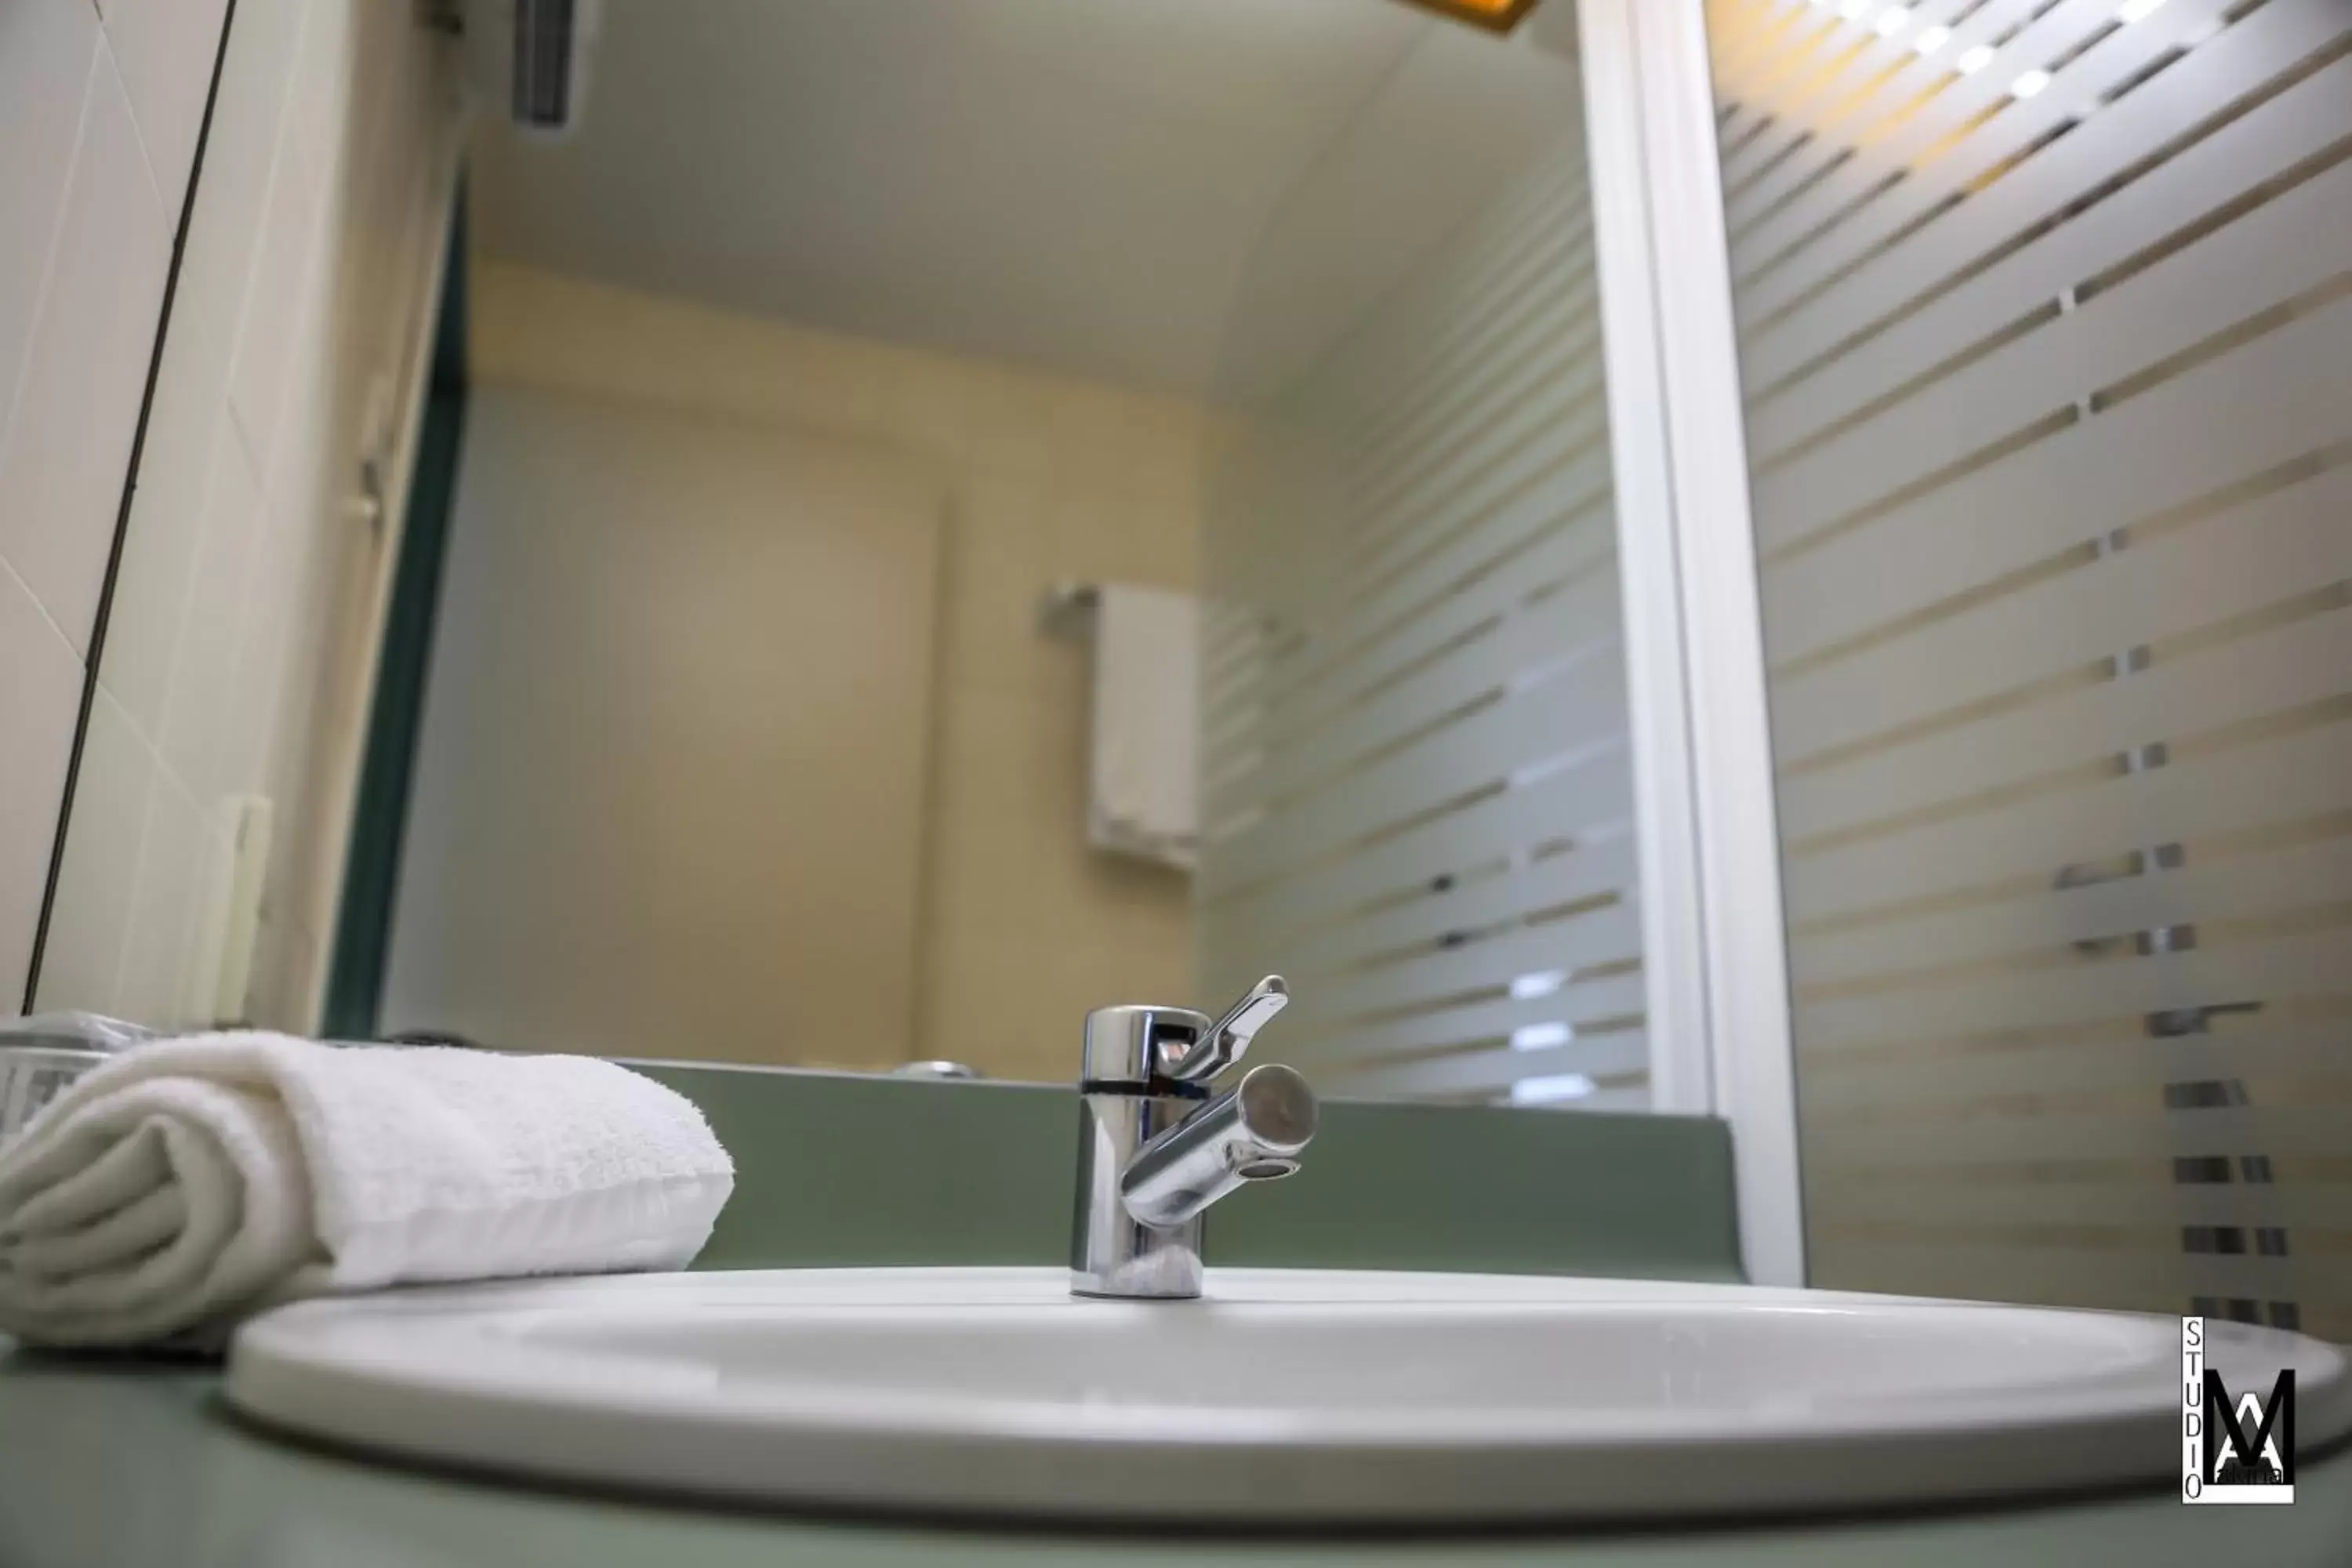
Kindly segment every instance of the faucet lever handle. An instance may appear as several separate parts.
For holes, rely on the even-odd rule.
[[[1216,1076],[1244,1058],[1257,1032],[1289,1003],[1288,989],[1279,974],[1263,977],[1200,1038],[1171,1061],[1163,1057],[1163,1069],[1170,1078],[1184,1082],[1203,1082]]]

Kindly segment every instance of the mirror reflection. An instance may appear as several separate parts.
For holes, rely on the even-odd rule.
[[[1287,975],[1296,1002],[1263,1042],[1334,1092],[1594,1108],[1647,1104],[1641,950],[1604,389],[1571,6],[1515,6],[1501,31],[1394,0],[613,1],[583,86],[531,128],[490,100],[449,159],[359,193],[310,285],[332,342],[368,352],[323,358],[270,462],[311,464],[341,541],[299,574],[230,538],[257,510],[252,453],[124,540],[126,585],[180,537],[242,578],[237,611],[201,610],[209,638],[118,630],[100,673],[209,737],[200,763],[93,722],[37,1000],[172,1026],[247,1019],[294,1029],[453,1037],[493,1047],[876,1070],[936,1058],[1000,1078],[1072,1079],[1083,1012],[1121,1001],[1218,1009],[1268,971]],[[219,414],[171,374],[207,330],[194,314],[171,324],[141,486]],[[450,212],[404,249],[367,241],[436,202]],[[123,873],[105,851],[135,798],[145,852]],[[222,200],[200,171],[192,232]]]

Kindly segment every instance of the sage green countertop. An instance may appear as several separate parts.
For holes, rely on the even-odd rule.
[[[2222,1563],[2352,1564],[2352,1453],[2304,1465],[2293,1508],[2184,1508],[2164,1493],[1945,1519],[1686,1533],[1339,1540],[1197,1538],[940,1527],[702,1510],[425,1473],[290,1444],[248,1429],[223,1408],[216,1369],[172,1363],[64,1358],[11,1350],[0,1338],[0,1568],[610,1568],[625,1563],[670,1568],[931,1568],[936,1565],[1148,1568],[1213,1561],[1221,1568],[1351,1563],[1643,1568],[1773,1568],[2059,1563],[2137,1568]],[[1220,1206],[1208,1231],[1211,1263],[1738,1279],[1727,1130],[1708,1119],[1598,1115],[1335,1102],[1302,1174]],[[738,1162],[739,1188],[700,1265],[721,1268],[1054,1263],[1066,1253],[1076,1120],[1069,1089],[644,1065],[699,1104]]]
[[[223,1410],[211,1370],[46,1357],[0,1349],[0,1565],[11,1568],[1155,1568],[1185,1562],[1240,1568],[1349,1563],[1583,1568],[1857,1568],[1861,1565],[2068,1564],[2072,1568],[2165,1568],[2168,1564],[2352,1563],[2352,1453],[2302,1466],[2292,1508],[2186,1508],[2167,1493],[2009,1512],[1850,1525],[1692,1533],[1464,1539],[1196,1539],[948,1528],[730,1512],[627,1501],[422,1473],[291,1445],[247,1429]]]
[[[1728,1128],[1716,1118],[1340,1100],[1324,1102],[1319,1131],[1298,1175],[1260,1185],[1217,1206],[1205,1231],[1210,1262],[1259,1266],[1601,1275],[1705,1280],[1741,1279]],[[634,1062],[627,1064],[695,1100],[738,1165],[738,1187],[698,1266],[725,1268],[1066,1263],[1068,1255],[1079,1111],[1072,1085],[976,1082]]]

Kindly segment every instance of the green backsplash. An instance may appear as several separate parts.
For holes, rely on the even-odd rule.
[[[1321,1129],[1298,1175],[1241,1194],[1216,1207],[1206,1234],[1212,1263],[1738,1279],[1729,1131],[1715,1119],[1339,1101],[1324,1104]],[[632,1066],[695,1100],[738,1163],[738,1188],[698,1268],[1062,1263],[1067,1256],[1077,1121],[1074,1089],[1064,1086],[929,1080],[633,1061]]]

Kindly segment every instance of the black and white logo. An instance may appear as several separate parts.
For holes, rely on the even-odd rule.
[[[2199,1317],[2182,1318],[2183,1500],[2189,1503],[2292,1503],[2294,1500],[2294,1375],[2292,1368],[2280,1370],[2264,1397],[2251,1387],[2232,1391],[2205,1358],[2204,1318]]]

